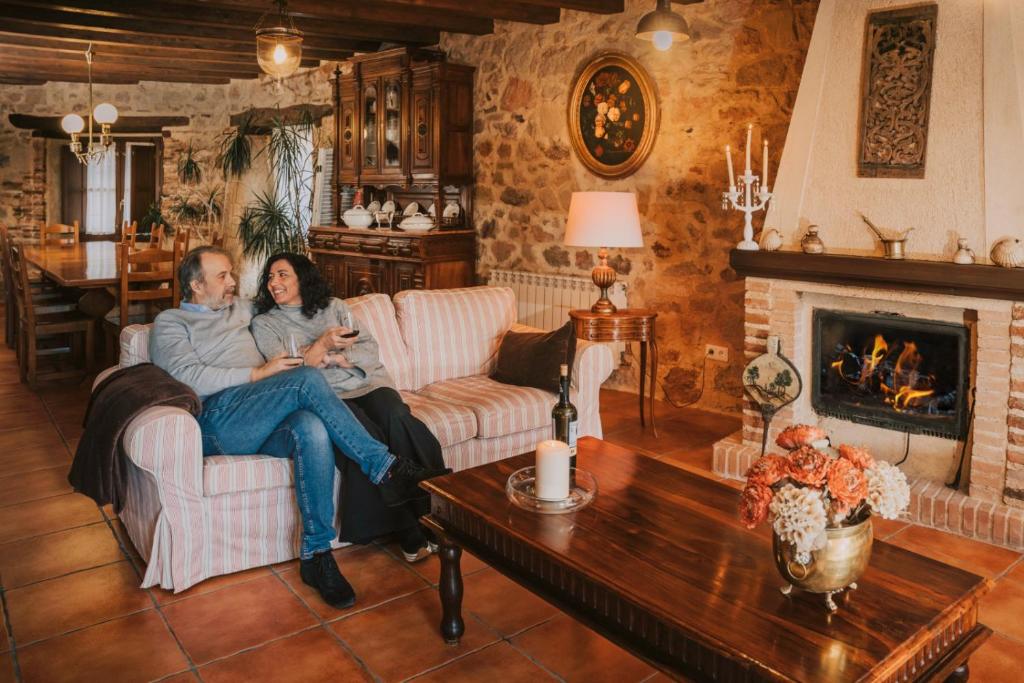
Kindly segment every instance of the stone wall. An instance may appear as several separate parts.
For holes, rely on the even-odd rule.
[[[493,36],[444,35],[442,43],[452,60],[476,65],[475,104],[476,224],[480,237],[478,273],[484,280],[491,269],[500,268],[587,276],[594,263],[594,250],[565,248],[561,243],[572,190],[636,191],[644,228],[644,249],[613,252],[613,263],[629,287],[629,305],[657,309],[660,377],[666,395],[675,402],[694,401],[704,385],[702,407],[739,412],[741,399],[740,370],[744,364],[743,285],[728,264],[728,250],[740,240],[742,214],[721,209],[721,194],[727,182],[722,148],[728,143],[740,150],[747,122],[755,123],[755,151],[763,133],[776,151],[785,139],[818,0],[723,0],[691,6],[675,5],[693,28],[693,40],[662,53],[633,36],[638,19],[655,4],[647,0],[627,0],[623,14],[599,15],[563,11],[560,23],[546,26],[497,22]],[[661,125],[651,156],[634,176],[609,182],[589,173],[571,151],[565,113],[574,74],[594,55],[606,49],[629,53],[647,69],[659,94]],[[729,346],[730,363],[707,362],[707,377],[702,377],[703,348],[708,342]],[[613,375],[612,386],[636,391],[637,362]]]

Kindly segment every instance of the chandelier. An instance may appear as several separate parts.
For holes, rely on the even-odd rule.
[[[81,164],[90,164],[98,162],[108,151],[112,143],[110,127],[118,119],[118,111],[112,104],[102,103],[93,108],[92,64],[94,52],[91,42],[84,55],[88,66],[89,105],[88,132],[87,143],[84,150],[80,135],[86,126],[85,120],[78,114],[70,113],[63,117],[61,124],[63,130],[71,135],[70,149]],[[94,142],[93,129],[93,120],[102,127],[98,139]]]
[[[257,48],[257,58],[260,68],[266,73],[279,79],[289,76],[297,70],[301,62],[303,34],[297,29],[288,13],[286,0],[274,0],[278,11],[276,22],[268,26],[263,25],[271,9],[263,15],[255,28]]]
[[[644,15],[637,26],[636,37],[653,42],[656,49],[663,51],[668,50],[674,42],[683,42],[690,39],[690,30],[684,18],[671,10],[671,0],[657,0],[656,9]],[[684,0],[684,4],[690,4],[701,0]]]

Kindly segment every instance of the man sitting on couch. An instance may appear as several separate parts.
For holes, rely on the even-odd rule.
[[[231,274],[232,262],[224,249],[206,246],[191,250],[182,260],[178,273],[184,299],[179,309],[168,309],[157,315],[149,343],[152,362],[195,391],[204,404],[197,419],[202,433],[203,455],[260,454],[294,458],[294,479],[302,526],[300,574],[305,583],[317,589],[327,603],[341,609],[355,603],[355,592],[340,572],[329,548],[334,536],[334,447],[356,462],[371,481],[378,485],[386,505],[401,505],[417,494],[417,482],[440,472],[427,472],[409,460],[398,459],[381,443],[372,438],[332,389],[318,370],[301,366],[303,359],[281,356],[265,362],[249,330],[252,310],[249,300],[234,297],[236,284]]]

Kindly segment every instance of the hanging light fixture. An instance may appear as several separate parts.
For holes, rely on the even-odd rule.
[[[279,79],[289,76],[297,70],[301,62],[303,34],[297,29],[288,13],[286,0],[274,0],[278,13],[275,21],[270,21],[271,25],[264,25],[271,10],[264,13],[256,27],[257,57],[259,65],[264,72]]]
[[[684,18],[671,10],[671,0],[657,0],[656,8],[642,17],[637,25],[636,38],[652,41],[656,49],[663,51],[668,50],[674,42],[683,42],[690,39],[690,31],[688,25]]]
[[[79,114],[71,113],[63,117],[61,124],[64,131],[71,135],[70,149],[81,164],[97,163],[108,151],[113,141],[110,131],[111,126],[118,119],[118,111],[112,104],[102,103],[93,108],[93,86],[91,74],[94,52],[91,42],[85,53],[88,75],[88,102],[89,110],[87,143],[84,150],[80,135],[86,127],[86,122]],[[93,126],[94,121],[101,126],[99,138],[94,143]]]

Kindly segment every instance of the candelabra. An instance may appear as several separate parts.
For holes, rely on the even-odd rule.
[[[728,144],[725,149],[729,178],[729,190],[723,193],[723,210],[732,208],[742,211],[745,215],[743,240],[737,245],[737,249],[754,251],[760,248],[753,238],[752,213],[766,208],[773,195],[768,188],[768,143],[766,139],[763,144],[763,170],[764,178],[762,182],[759,176],[753,174],[750,165],[750,156],[752,124],[747,127],[745,166],[744,173],[738,177],[738,186],[733,171],[731,148]]]

